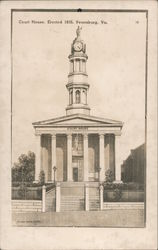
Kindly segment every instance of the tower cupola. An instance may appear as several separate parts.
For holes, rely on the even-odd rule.
[[[86,64],[88,57],[86,54],[86,45],[82,39],[81,38],[81,27],[78,27],[76,31],[76,37],[73,41],[72,45],[71,46],[71,53],[68,58],[69,58],[70,64],[70,71],[68,77],[68,83],[66,86],[68,90],[69,94],[69,103],[66,109],[66,114],[69,115],[77,113],[80,113],[89,115],[90,113],[90,109],[88,106],[88,101],[87,101],[89,85],[88,82],[88,76],[86,70]]]

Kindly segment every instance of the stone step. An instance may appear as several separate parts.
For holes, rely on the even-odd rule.
[[[66,205],[63,206],[62,204],[61,208],[63,211],[67,209],[71,209],[69,210],[73,209],[71,210],[79,209],[83,210],[84,208],[84,206],[79,205],[81,206],[71,206],[73,205],[69,206],[64,206]]]
[[[99,196],[95,196],[91,197],[90,195],[89,199],[91,200],[94,199],[98,199],[99,201]]]
[[[84,203],[61,203],[61,206],[84,206]]]
[[[90,207],[100,207],[100,204],[95,204],[97,203],[93,204],[90,204]]]
[[[12,201],[12,205],[19,206],[19,205],[30,206],[39,206],[43,203],[41,201],[39,202],[24,202],[26,201],[22,202],[24,201],[20,202],[16,202]]]
[[[34,209],[39,209],[43,206],[12,206],[13,209],[29,209],[36,208]]]
[[[80,199],[84,199],[84,197],[82,196],[62,196],[61,199],[75,199],[79,200]]]
[[[90,182],[61,182],[60,185],[62,187],[84,187],[86,183],[90,186],[88,187],[94,187],[95,188],[99,187],[99,183],[97,182],[92,182],[94,181]]]
[[[67,211],[67,212],[70,211],[84,211],[84,209],[78,208],[80,209],[74,208],[76,209],[71,208],[67,208],[69,209],[63,208],[65,209],[61,209],[62,212]]]
[[[17,209],[13,208],[12,211],[15,212],[40,212],[43,210],[40,208],[24,208],[26,209],[22,208],[15,208]]]

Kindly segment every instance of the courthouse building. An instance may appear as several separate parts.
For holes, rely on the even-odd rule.
[[[68,93],[69,104],[66,108],[66,115],[61,117],[53,118],[48,120],[40,121],[33,123],[35,130],[36,144],[36,155],[35,180],[39,181],[39,175],[41,170],[44,170],[45,176],[47,182],[54,182],[54,178],[56,182],[96,182],[105,180],[105,173],[109,168],[113,173],[115,181],[121,181],[121,170],[120,165],[117,164],[117,159],[119,152],[119,147],[117,147],[117,143],[121,134],[122,122],[94,116],[90,115],[90,108],[88,104],[88,91],[90,86],[88,82],[88,77],[86,69],[86,65],[88,58],[86,51],[86,45],[81,36],[81,28],[78,27],[76,32],[77,36],[72,42],[71,51],[69,57],[70,67],[70,71],[68,75],[68,82],[66,86]]]

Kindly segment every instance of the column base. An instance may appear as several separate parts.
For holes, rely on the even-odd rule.
[[[33,183],[39,183],[39,180],[34,180]]]
[[[121,180],[114,180],[113,183],[116,184],[122,184],[124,182]]]

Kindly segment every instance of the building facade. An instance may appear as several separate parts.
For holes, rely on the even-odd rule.
[[[146,183],[144,182],[145,172],[145,144],[143,144],[138,147],[132,150],[131,149],[131,153],[123,163],[121,167],[122,179],[125,182],[133,182],[142,184]]]
[[[122,126],[123,126],[122,122],[98,117],[90,115],[90,108],[88,105],[88,91],[90,86],[88,82],[88,77],[86,69],[86,65],[88,57],[86,53],[86,45],[81,37],[81,28],[78,26],[76,33],[76,37],[73,41],[71,47],[71,54],[69,55],[70,67],[70,71],[68,75],[68,82],[66,86],[68,91],[69,103],[66,109],[66,114],[65,116],[37,122],[33,123],[35,129],[36,143],[36,155],[35,180],[39,181],[39,175],[41,170],[44,170],[47,183],[56,181],[61,182],[103,182],[105,179],[105,173],[109,168],[113,173],[115,181],[121,181],[121,169],[117,162],[118,151],[117,142],[121,134]]]

